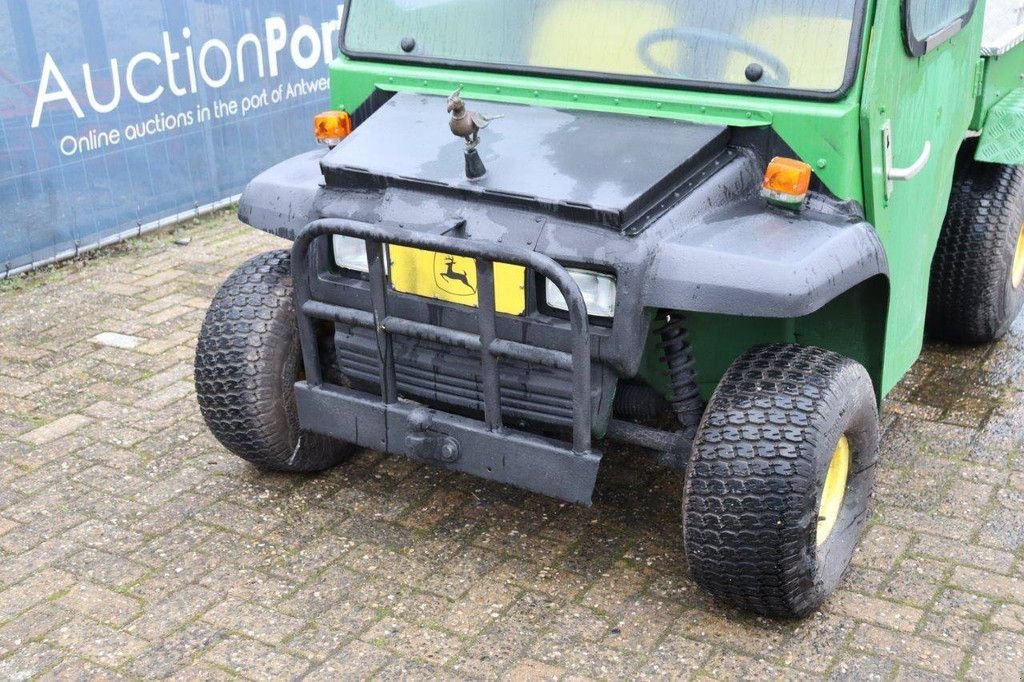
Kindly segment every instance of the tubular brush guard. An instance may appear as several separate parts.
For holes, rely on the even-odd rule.
[[[602,455],[592,450],[593,406],[587,398],[574,403],[572,445],[508,428],[503,424],[499,374],[499,360],[508,359],[571,371],[575,396],[591,396],[591,340],[587,309],[578,285],[564,268],[545,255],[504,245],[410,231],[393,224],[370,224],[347,220],[327,219],[312,222],[295,238],[292,260],[298,322],[306,379],[295,386],[301,428],[356,445],[431,463],[572,502],[589,504]],[[385,266],[385,243],[476,259],[479,289],[479,334],[475,334],[390,316],[388,303],[391,296]],[[392,336],[396,335],[435,342],[480,353],[483,421],[428,408],[399,398]],[[572,334],[571,351],[551,350],[497,338],[493,264],[498,262],[522,266],[554,282],[568,304]],[[374,329],[381,360],[380,396],[325,383],[314,324],[316,320]],[[311,266],[315,243],[336,234],[366,242],[372,312],[311,300],[311,278],[318,276]],[[450,231],[463,222],[454,221],[441,231]]]

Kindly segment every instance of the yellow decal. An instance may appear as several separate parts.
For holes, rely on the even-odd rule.
[[[399,292],[474,307],[479,305],[476,263],[474,259],[470,258],[392,245],[389,249],[391,283],[394,289]],[[494,269],[495,279],[495,296],[497,312],[512,315],[522,315],[526,310],[525,289],[525,267],[496,262]]]

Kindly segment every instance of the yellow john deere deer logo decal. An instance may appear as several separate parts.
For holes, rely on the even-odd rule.
[[[474,270],[474,264],[471,259],[442,254],[436,254],[435,259],[435,280],[438,288],[454,296],[461,297],[471,297],[476,295],[477,290],[470,278]]]

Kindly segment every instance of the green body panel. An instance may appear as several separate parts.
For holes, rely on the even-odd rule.
[[[975,158],[979,161],[1015,165],[1024,164],[1024,88],[1018,88],[998,102],[987,114]]]
[[[787,342],[826,347],[861,362],[872,376],[879,377],[882,373],[886,310],[883,302],[888,298],[888,281],[883,277],[877,277],[843,295],[812,315],[797,319],[753,318],[706,314],[688,314],[686,319],[703,395],[708,398],[717,385],[719,379],[737,357],[754,345],[779,342]],[[664,363],[663,350],[655,332],[647,347],[642,377],[664,396],[669,394],[668,370]]]
[[[972,130],[981,131],[981,137],[976,153],[976,159],[985,162],[1016,165],[1024,163],[1024,43],[1002,55],[979,59],[979,70],[976,107],[971,126]]]
[[[694,315],[687,317],[705,393],[710,393],[728,366],[754,343],[788,341],[824,346],[859,360],[872,373],[880,398],[894,386],[917,359],[922,349],[930,267],[947,207],[956,155],[973,121],[978,122],[1020,82],[1022,48],[999,60],[979,60],[984,4],[981,0],[970,25],[958,35],[920,59],[908,56],[903,35],[902,0],[870,0],[856,83],[841,101],[823,102],[689,91],[671,88],[603,83],[564,78],[511,75],[490,72],[352,60],[340,55],[331,68],[333,108],[354,112],[377,90],[445,95],[462,86],[465,98],[666,118],[739,127],[771,126],[801,159],[811,164],[819,178],[837,198],[860,202],[886,247],[892,279],[878,278],[865,283],[810,316],[796,320]],[[924,171],[914,180],[897,184],[891,199],[886,197],[882,127],[888,121],[893,129],[895,167],[910,166],[930,140],[933,154]],[[660,343],[655,333],[649,343],[640,376],[664,393],[668,390]]]
[[[972,130],[981,131],[988,125],[988,117],[994,107],[1010,95],[1024,87],[1024,43],[1000,56],[979,58],[979,72],[976,92],[977,98],[975,113],[971,126]]]
[[[970,24],[951,40],[918,59],[909,57],[905,48],[900,0],[879,0],[865,74],[861,122],[864,164],[865,206],[868,219],[877,229],[888,254],[891,277],[891,289],[881,393],[890,391],[919,357],[923,342],[931,264],[948,206],[956,158],[974,114],[976,71],[983,25],[983,5],[975,14]],[[892,196],[887,199],[883,127],[888,121],[892,128],[893,166],[900,168],[912,166],[930,142],[932,156],[922,172],[912,180],[895,183]]]
[[[882,376],[885,360],[885,337],[890,281],[883,276],[878,276],[843,294],[815,313],[794,321],[794,341],[800,344],[828,348],[848,357],[857,359],[873,378],[881,400],[881,385],[878,378]]]

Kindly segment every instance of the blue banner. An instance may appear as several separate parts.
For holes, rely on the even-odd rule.
[[[0,277],[144,230],[171,216],[213,205],[238,194],[255,174],[283,159],[314,146],[311,117],[329,106],[328,63],[335,57],[342,7],[332,0],[3,0],[0,16]]]

